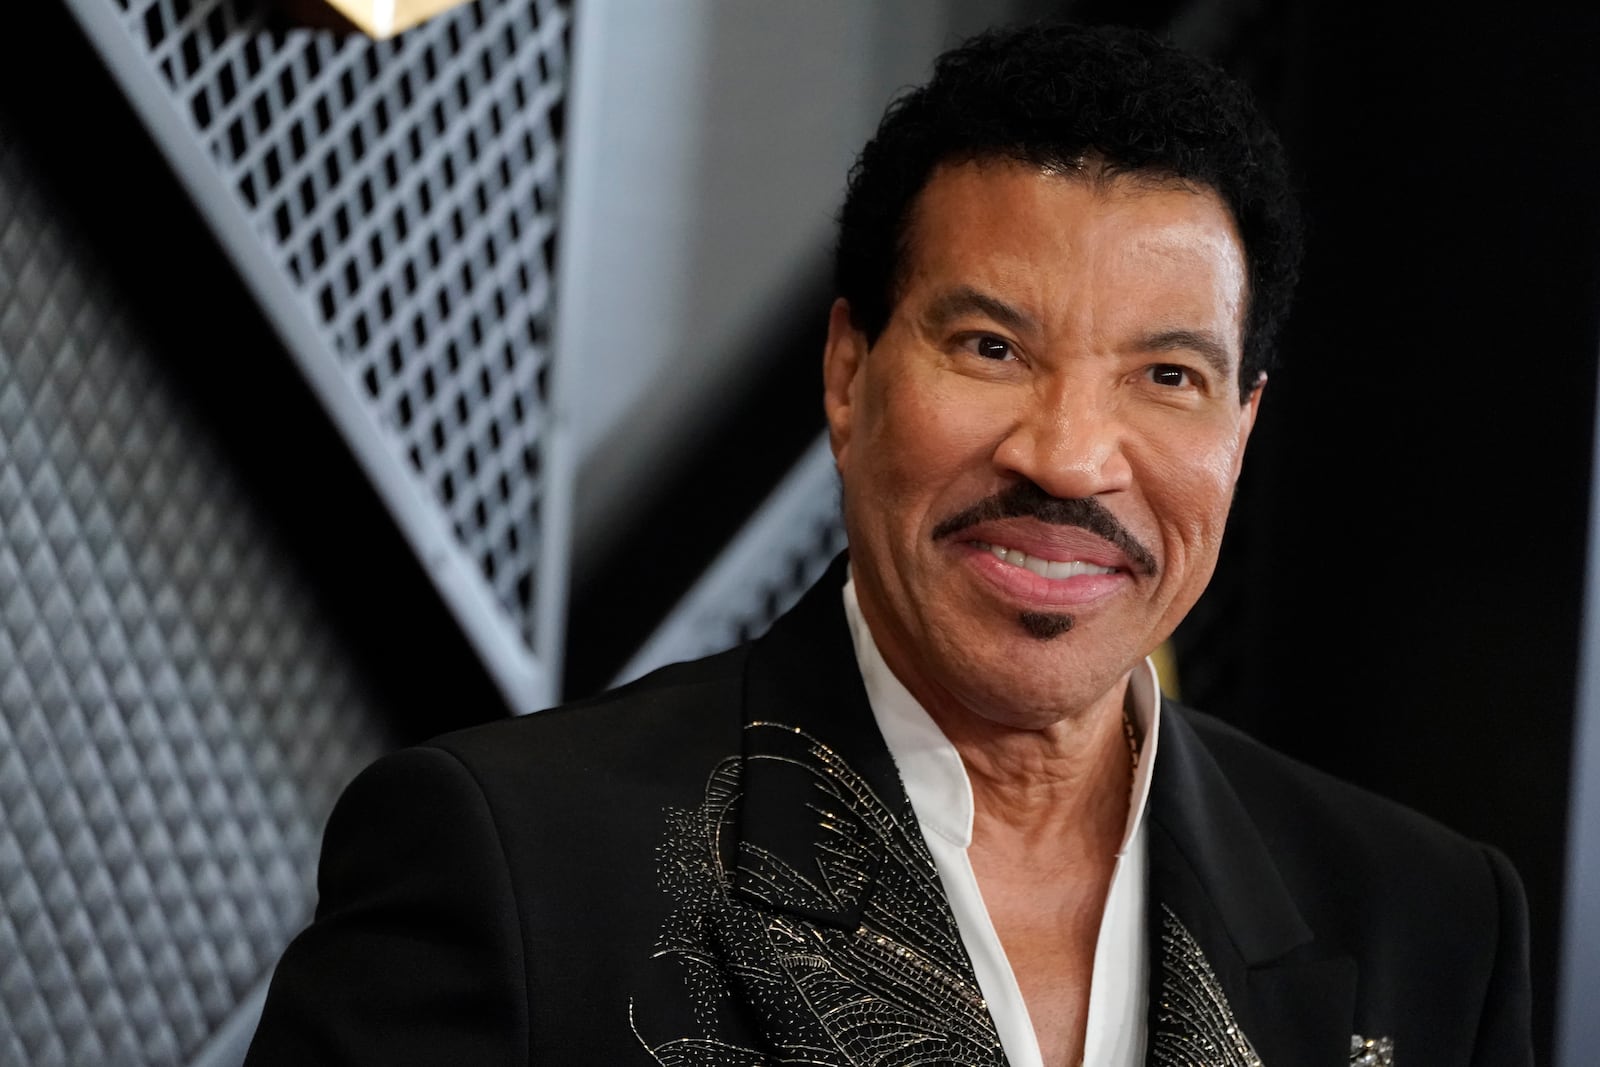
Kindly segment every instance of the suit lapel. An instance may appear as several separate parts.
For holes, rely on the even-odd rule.
[[[1348,1064],[1355,991],[1355,969],[1348,957],[1322,952],[1301,915],[1257,827],[1183,711],[1169,704],[1164,710],[1149,811],[1150,911],[1152,963],[1149,1063],[1155,1067],[1264,1063],[1270,1067],[1334,1067]]]
[[[868,705],[842,613],[843,560],[752,649],[746,675],[744,744],[736,853],[730,858],[733,907],[718,948],[780,1057],[825,1064],[1004,1063],[999,1041],[911,806]]]

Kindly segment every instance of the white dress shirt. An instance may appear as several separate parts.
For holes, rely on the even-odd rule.
[[[1036,1036],[1016,979],[988,914],[968,854],[973,832],[974,802],[970,781],[958,751],[885,663],[861,615],[852,579],[843,587],[844,604],[870,706],[903,781],[1011,1067],[1044,1067]],[[1160,706],[1155,669],[1148,661],[1130,680],[1130,719],[1141,743],[1130,808],[1099,931],[1092,973],[1084,1058],[1086,1067],[1136,1067],[1144,1061],[1149,962],[1146,921],[1146,835],[1143,819],[1157,747]]]

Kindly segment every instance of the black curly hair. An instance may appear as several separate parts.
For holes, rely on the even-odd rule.
[[[1214,189],[1234,215],[1249,266],[1249,304],[1242,340],[1241,397],[1247,397],[1273,358],[1273,340],[1286,313],[1298,275],[1302,242],[1301,216],[1280,142],[1241,84],[1217,68],[1135,29],[1046,24],[987,31],[939,58],[932,81],[895,99],[852,169],[840,221],[834,272],[837,293],[849,302],[853,324],[875,344],[898,299],[912,204],[939,165],[1000,158],[1069,170],[1094,162],[1107,174],[1131,173],[1178,179]]]

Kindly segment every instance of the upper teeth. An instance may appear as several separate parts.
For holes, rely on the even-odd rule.
[[[978,547],[986,550],[1005,562],[1025,568],[1036,574],[1049,579],[1063,579],[1082,575],[1115,574],[1116,568],[1096,565],[1079,560],[1055,561],[1027,555],[1019,550],[977,541]]]

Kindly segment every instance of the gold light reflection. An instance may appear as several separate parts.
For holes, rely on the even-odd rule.
[[[444,11],[461,5],[468,0],[326,0],[327,4],[369,36],[378,39],[388,38]]]

